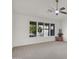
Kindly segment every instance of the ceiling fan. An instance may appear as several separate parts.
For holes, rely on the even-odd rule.
[[[57,16],[59,13],[66,14],[68,13],[62,10],[65,10],[65,7],[61,7],[59,10],[58,7],[59,0],[56,0],[56,7],[55,11],[54,11]],[[48,9],[49,12],[53,12],[53,10],[52,9]]]

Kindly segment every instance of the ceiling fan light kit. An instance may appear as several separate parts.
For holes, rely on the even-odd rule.
[[[57,10],[55,12],[57,16],[59,14],[59,10]]]

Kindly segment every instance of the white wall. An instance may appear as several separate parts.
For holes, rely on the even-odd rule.
[[[64,35],[62,36],[64,36],[64,40],[67,41],[67,19],[63,19],[62,22],[62,30]]]
[[[34,43],[38,43],[42,42],[53,41],[55,40],[55,36],[43,37],[37,37],[39,36],[35,37],[31,37],[30,39],[29,34],[29,22],[32,21],[41,22],[50,23],[54,23],[55,25],[55,35],[57,35],[58,31],[58,30],[61,26],[60,27],[60,22],[58,20],[54,19],[47,18],[43,17],[35,16],[28,16],[21,14],[17,14],[17,13],[12,16],[14,16],[13,21],[14,19],[13,23],[14,27],[13,25],[13,47],[17,46],[26,45]]]

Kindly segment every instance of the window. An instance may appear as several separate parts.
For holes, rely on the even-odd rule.
[[[30,30],[29,28],[30,34],[29,36],[31,37],[42,36],[46,37],[49,36],[54,36],[55,34],[55,24],[46,23],[40,22],[39,21],[37,25],[37,22],[31,21],[30,21],[29,25],[30,23],[30,28],[29,26]]]
[[[44,24],[40,22],[38,22],[38,36],[44,36]]]
[[[37,25],[36,27],[36,22],[32,22],[31,20],[30,25],[30,37],[35,37],[36,35]]]
[[[55,35],[55,24],[51,24],[50,35],[53,36]]]
[[[44,26],[44,34],[45,38],[47,36],[49,36],[49,32],[50,28],[49,30],[49,24],[45,23]]]

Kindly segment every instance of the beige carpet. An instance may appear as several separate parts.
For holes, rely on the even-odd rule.
[[[12,50],[13,54],[12,58],[15,59],[67,59],[67,43],[65,42],[49,42],[47,43],[38,44],[34,45],[26,46],[21,47],[13,48],[13,52]]]

